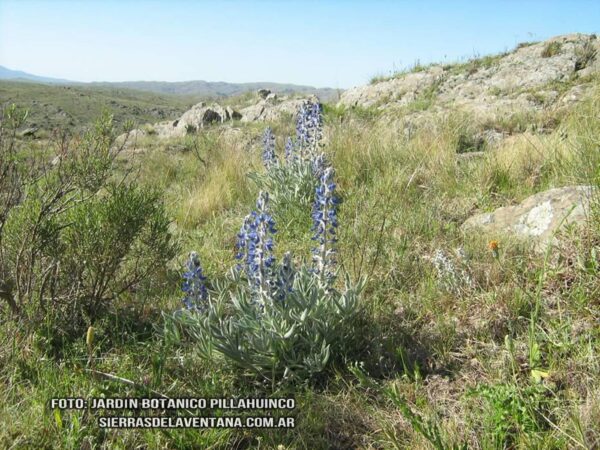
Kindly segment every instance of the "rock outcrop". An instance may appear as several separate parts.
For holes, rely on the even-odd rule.
[[[276,121],[286,115],[295,115],[300,106],[306,99],[303,98],[295,99],[284,98],[280,99],[274,94],[269,94],[266,98],[253,105],[240,110],[242,122],[269,121]]]
[[[484,115],[513,110],[524,112],[537,109],[559,101],[563,104],[579,99],[588,85],[580,84],[565,92],[561,92],[555,84],[569,81],[575,77],[582,79],[589,75],[600,72],[600,40],[594,35],[573,34],[554,38],[544,42],[521,46],[511,53],[475,59],[466,63],[449,65],[434,65],[403,74],[391,79],[347,90],[342,95],[338,104],[342,106],[377,107],[381,109],[396,108],[434,99],[436,109],[457,108]]]
[[[476,215],[468,219],[463,225],[463,229],[478,228],[490,233],[497,232],[509,233],[519,237],[531,239],[542,247],[553,242],[554,233],[562,226],[569,224],[582,224],[586,220],[589,201],[592,191],[591,186],[567,186],[538,193],[529,197],[518,205],[502,207],[490,213]]]
[[[223,123],[227,121],[241,118],[241,115],[230,107],[224,107],[216,103],[208,105],[202,102],[195,105],[189,110],[184,113],[176,122],[175,127],[184,132],[188,130],[196,130],[215,123]]]
[[[213,124],[219,124],[235,120],[239,120],[243,122],[268,121],[276,121],[287,115],[294,115],[302,103],[307,98],[289,98],[285,96],[279,96],[267,90],[262,90],[258,94],[259,99],[257,103],[246,107],[238,111],[229,106],[224,107],[216,103],[207,104],[203,102],[198,103],[181,115],[179,119],[172,121],[165,121],[134,130],[130,136],[137,138],[144,135],[154,135],[160,138],[167,138],[180,136],[197,131]],[[311,96],[310,99],[318,101],[316,97]]]

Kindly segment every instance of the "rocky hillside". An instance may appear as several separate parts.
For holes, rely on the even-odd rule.
[[[600,41],[595,35],[573,34],[553,38],[547,41],[533,44],[523,44],[509,53],[475,59],[462,64],[419,66],[410,72],[399,74],[389,79],[376,81],[370,85],[350,89],[342,94],[339,105],[346,107],[376,108],[383,110],[404,109],[416,116],[426,110],[437,111],[458,108],[486,118],[514,111],[522,113],[548,108],[559,108],[582,97],[591,85],[590,81],[600,70],[600,60],[597,56],[600,48]]]
[[[600,71],[600,60],[597,56],[600,48],[600,41],[595,35],[573,34],[553,38],[544,42],[519,45],[513,52],[474,59],[461,64],[421,66],[387,79],[375,81],[369,85],[352,88],[343,93],[337,105],[339,109],[358,108],[384,113],[408,123],[411,129],[421,121],[433,115],[462,112],[469,114],[487,130],[481,139],[492,141],[502,136],[502,131],[486,125],[514,115],[524,116],[542,111],[553,111],[565,108],[583,98],[593,85],[594,79]],[[267,89],[260,89],[254,97],[246,98],[246,103],[224,106],[224,102],[214,103],[199,102],[177,120],[157,123],[137,133],[148,132],[163,137],[179,136],[213,123],[221,123],[236,119],[246,122],[279,120],[282,116],[294,114],[303,96],[278,94]],[[327,101],[329,96],[319,97],[321,101]]]
[[[556,37],[544,42],[520,45],[510,53],[476,59],[461,64],[421,67],[386,80],[377,80],[371,84],[346,91],[336,107],[340,117],[354,111],[368,111],[377,118],[375,126],[388,127],[408,139],[426,129],[435,129],[441,121],[454,117],[461,117],[456,145],[458,161],[491,156],[486,151],[501,150],[503,142],[512,134],[518,135],[533,128],[536,134],[548,133],[558,125],[560,113],[569,111],[593,91],[600,68],[600,40],[593,35],[574,34]],[[493,212],[479,212],[463,224],[464,229],[476,227],[498,232],[507,232],[541,244],[549,242],[559,227],[574,222],[585,222],[586,199],[591,195],[586,187],[568,186],[563,188],[538,193],[524,200],[522,204],[502,207]],[[202,131],[216,124],[235,123],[224,128],[225,134],[235,139],[243,135],[238,125],[250,122],[274,123],[291,118],[306,97],[279,95],[262,88],[253,95],[228,104],[200,102],[174,120],[160,122],[134,131],[134,137],[176,138]],[[243,145],[257,145],[259,140],[253,139]],[[137,138],[130,141],[136,146]]]

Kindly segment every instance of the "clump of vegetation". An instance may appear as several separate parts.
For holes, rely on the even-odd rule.
[[[456,152],[459,154],[466,153],[483,151],[486,145],[485,140],[481,135],[473,132],[464,131],[458,135],[456,147]]]
[[[539,42],[533,41],[525,41],[517,44],[516,49],[526,48],[536,44]]]
[[[575,67],[575,71],[581,70],[585,68],[592,62],[596,59],[597,54],[597,50],[594,44],[592,39],[588,39],[582,46],[577,48],[575,52],[576,56]]]
[[[502,53],[495,55],[487,55],[482,57],[476,56],[469,59],[465,62],[461,62],[443,65],[444,70],[448,71],[450,74],[455,75],[465,73],[470,76],[482,69],[488,69],[497,65],[501,59],[507,55],[507,53]]]
[[[549,58],[557,55],[560,54],[562,48],[562,44],[558,41],[553,41],[547,43],[542,50],[541,56],[544,58]]]
[[[145,292],[158,283],[165,272],[165,264],[174,256],[174,247],[170,239],[167,218],[159,192],[138,186],[134,180],[113,179],[114,160],[123,147],[116,146],[112,117],[106,115],[77,142],[61,141],[54,152],[39,156],[20,152],[14,144],[14,130],[24,118],[15,107],[9,107],[4,113],[0,134],[2,202],[2,218],[0,230],[0,264],[6,301],[10,307],[14,322],[27,331],[38,334],[50,350],[60,352],[64,344],[81,335],[89,325],[100,321],[115,308],[115,302],[123,294],[133,290]],[[47,157],[53,157],[51,164],[46,162]]]
[[[185,134],[188,135],[192,135],[196,133],[197,132],[197,128],[195,125],[187,123],[185,127]]]
[[[228,282],[216,284],[214,292],[209,291],[196,252],[191,254],[184,277],[185,305],[190,314],[181,315],[181,322],[197,342],[204,357],[210,361],[216,352],[236,366],[274,385],[280,383],[301,383],[321,374],[333,361],[341,362],[349,356],[356,339],[353,325],[359,310],[359,296],[364,282],[353,285],[347,276],[344,289],[339,291],[334,287],[338,198],[335,193],[334,170],[327,165],[324,155],[318,152],[321,135],[321,116],[320,105],[308,102],[302,105],[297,121],[297,140],[286,145],[286,167],[283,171],[275,153],[274,137],[270,128],[265,130],[263,159],[267,173],[259,182],[270,187],[279,206],[289,202],[304,207],[312,189],[314,239],[318,245],[313,251],[312,264],[296,268],[291,254],[287,251],[278,265],[274,256],[275,221],[271,213],[269,192],[261,191],[254,211],[244,219],[237,241],[239,265],[231,272]],[[315,181],[306,182],[309,177]]]

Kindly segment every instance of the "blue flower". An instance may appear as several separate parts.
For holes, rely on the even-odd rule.
[[[205,284],[206,277],[203,274],[202,268],[197,253],[192,251],[189,256],[186,266],[187,270],[183,274],[184,281],[182,285],[182,290],[184,293],[183,303],[188,310],[195,311],[205,311],[208,294]]]
[[[316,179],[320,179],[324,171],[328,165],[324,153],[319,153],[312,158],[311,163],[313,175]]]
[[[301,154],[302,158],[307,157],[309,158],[317,152],[322,135],[322,109],[319,103],[306,100],[300,106],[297,118],[296,127],[297,141]]]
[[[275,138],[270,127],[267,127],[263,134],[263,161],[266,168],[269,169],[273,165],[277,163],[277,157],[275,153]]]
[[[238,259],[246,260],[243,266],[253,291],[260,305],[264,305],[265,298],[269,298],[275,285],[273,274],[275,259],[273,255],[274,245],[273,236],[276,232],[275,223],[269,211],[269,197],[267,192],[260,192],[257,202],[257,210],[246,216],[238,237]]]
[[[253,222],[254,222],[256,213],[254,211],[245,217],[243,223],[237,236],[236,249],[237,251],[236,255],[236,259],[240,260],[240,264],[238,264],[237,269],[239,270],[243,269],[247,271],[248,263],[249,259],[248,256],[249,240],[249,236],[252,231]]]
[[[323,283],[329,284],[333,281],[334,275],[335,258],[336,230],[338,226],[337,215],[337,208],[339,201],[335,194],[335,183],[333,182],[334,172],[333,168],[324,166],[320,178],[319,184],[316,189],[312,215],[313,223],[312,231],[314,232],[313,239],[320,245],[313,249],[313,264],[315,272]]]
[[[288,137],[286,141],[285,148],[285,159],[287,163],[289,163],[293,161],[297,158],[296,153],[296,146],[292,139],[293,138]]]

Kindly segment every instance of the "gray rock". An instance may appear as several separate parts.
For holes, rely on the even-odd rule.
[[[20,136],[25,137],[34,137],[37,132],[39,129],[36,127],[30,127],[23,130],[19,133]]]
[[[297,113],[299,106],[307,99],[303,98],[292,99],[286,98],[281,98],[276,104],[266,99],[261,101],[257,104],[244,108],[240,112],[242,115],[242,122],[267,121],[276,121],[286,115],[293,115]],[[311,97],[311,100],[318,101],[315,97]]]
[[[271,93],[272,92],[268,89],[259,89],[257,92],[258,96],[262,99],[266,99]]]
[[[277,103],[278,99],[278,98],[277,94],[273,93],[270,93],[265,99],[266,102],[272,104],[273,104]]]
[[[505,232],[516,236],[533,240],[541,248],[554,241],[554,234],[560,227],[569,224],[583,224],[587,217],[586,213],[592,190],[591,186],[567,186],[538,193],[527,198],[518,205],[498,208],[494,212],[476,215],[468,219],[463,225],[463,229],[479,228],[489,233],[498,232]]]
[[[225,122],[229,117],[227,110],[217,103],[206,105],[203,101],[184,113],[179,119],[176,127],[184,132],[192,127],[196,129],[200,129],[212,124]]]

